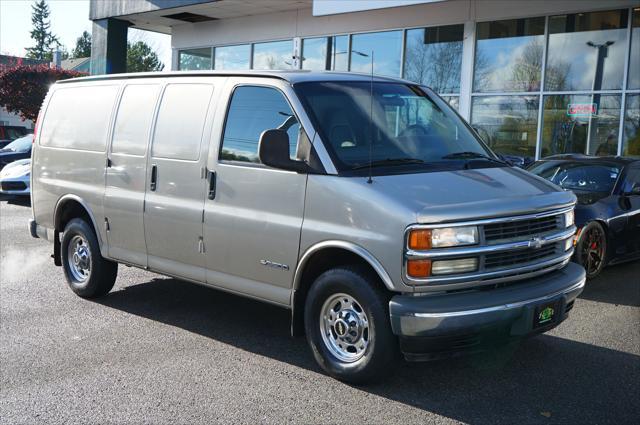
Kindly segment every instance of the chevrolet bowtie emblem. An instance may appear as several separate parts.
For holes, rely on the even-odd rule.
[[[543,243],[542,239],[538,237],[535,237],[528,241],[528,246],[529,248],[538,249],[542,247]]]

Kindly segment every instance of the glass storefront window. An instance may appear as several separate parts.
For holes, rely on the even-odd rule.
[[[626,32],[628,15],[628,10],[583,13],[553,16],[549,17],[549,39],[545,87],[547,91],[598,90],[622,89],[622,84],[627,44]]]
[[[270,70],[285,69],[291,69],[293,62],[293,44],[292,40],[287,40],[283,41],[262,43],[258,43],[254,44],[253,59],[253,69],[266,69]]]
[[[474,73],[474,92],[487,92],[538,91],[540,88],[542,61],[544,46],[544,17],[535,18],[519,19],[478,23]]]
[[[218,47],[215,48],[215,56],[214,67],[219,70],[228,69],[249,69],[250,65],[250,58],[251,46],[247,44],[248,45],[241,45]]]
[[[640,8],[633,9],[632,26],[631,55],[630,60],[630,64],[628,76],[628,89],[640,89]]]
[[[522,157],[526,163],[531,162],[535,157],[536,147],[539,100],[539,96],[477,96],[473,98],[471,123],[485,142],[497,153]]]
[[[626,108],[624,124],[624,129],[622,149],[622,156],[636,156],[640,157],[640,94],[634,94],[632,95],[627,95],[626,102]]]
[[[315,70],[327,70],[346,71],[348,68],[348,36],[334,36],[330,37],[323,37],[302,39],[302,69]]]
[[[212,48],[198,48],[200,49],[179,50],[179,70],[210,70],[212,67]]]
[[[404,64],[404,78],[430,87],[438,93],[460,93],[460,76],[462,57],[462,50],[464,30],[464,25],[451,25],[447,26],[408,30],[406,34],[406,40]]]
[[[568,153],[587,153],[587,145],[589,154],[603,156],[616,154],[619,127],[621,99],[619,95],[545,95],[544,106],[541,157],[557,154]]]
[[[328,37],[320,37],[318,38],[310,38],[302,40],[302,69],[309,70],[327,70],[327,44],[330,38]]]
[[[400,76],[402,40],[403,31],[387,31],[387,32],[356,34],[352,36],[351,57],[351,71],[356,72],[371,73],[371,55],[373,51],[374,72],[375,74],[392,76],[396,77]]]

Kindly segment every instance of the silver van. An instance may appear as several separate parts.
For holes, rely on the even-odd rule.
[[[407,360],[423,360],[481,350],[552,329],[565,319],[585,284],[585,270],[569,261],[573,251],[575,196],[540,178],[501,162],[447,103],[428,88],[403,80],[345,73],[282,72],[187,72],[100,76],[61,81],[53,85],[41,109],[32,159],[32,235],[53,242],[54,263],[62,267],[70,288],[82,298],[105,296],[115,284],[118,262],[275,304],[291,311],[292,334],[305,334],[316,360],[327,373],[346,382],[367,382],[390,372],[401,351]]]

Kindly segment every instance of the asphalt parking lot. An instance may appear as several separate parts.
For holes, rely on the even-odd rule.
[[[351,387],[327,377],[316,366],[303,338],[291,339],[287,311],[272,306],[120,265],[118,280],[112,293],[97,303],[76,297],[66,286],[61,268],[55,267],[50,257],[52,248],[47,242],[30,238],[26,225],[31,209],[23,202],[0,202],[0,423],[320,423],[543,423],[635,423],[640,417],[640,262],[611,267],[589,284],[566,322],[548,334],[524,341],[518,348],[476,357],[417,364],[403,364],[388,382],[367,387]]]

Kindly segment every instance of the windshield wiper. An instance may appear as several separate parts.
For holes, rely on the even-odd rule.
[[[424,164],[425,162],[424,160],[416,158],[389,158],[382,160],[376,160],[369,163],[360,164],[355,166],[350,169],[354,170],[363,169],[371,167],[376,167],[397,165],[410,164]]]
[[[457,152],[446,155],[441,158],[444,159],[483,159],[502,164],[508,164],[503,161],[489,156],[481,153],[469,151],[465,151],[463,152]]]

